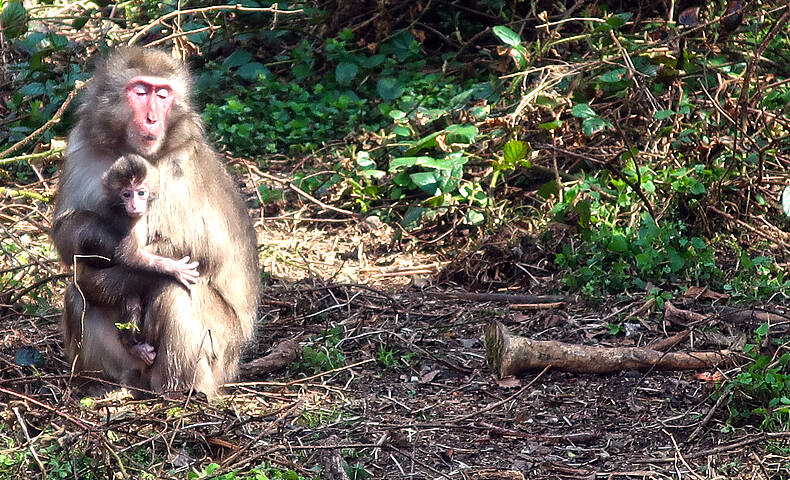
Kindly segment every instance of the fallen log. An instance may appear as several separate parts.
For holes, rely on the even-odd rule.
[[[301,352],[298,340],[294,339],[288,339],[277,344],[267,356],[260,357],[240,365],[240,370],[244,376],[259,376],[276,371],[289,365],[298,359]]]
[[[723,350],[716,352],[661,352],[650,348],[636,347],[605,347],[571,344],[555,341],[539,341],[512,335],[504,325],[496,321],[489,324],[485,330],[486,357],[489,367],[500,378],[517,375],[525,371],[544,368],[548,365],[556,369],[580,373],[608,373],[626,370],[678,370],[701,369],[732,363],[734,356],[730,350]]]

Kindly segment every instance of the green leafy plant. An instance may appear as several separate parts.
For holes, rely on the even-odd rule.
[[[12,39],[21,36],[26,32],[29,19],[27,12],[22,2],[18,1],[3,1],[0,7],[0,23],[3,27],[3,32],[6,38]]]
[[[580,289],[585,295],[594,295],[601,292],[620,292],[628,288],[644,289],[648,283],[660,283],[679,278],[690,279],[696,281],[708,281],[720,274],[714,262],[713,250],[699,237],[686,237],[687,226],[681,222],[663,222],[659,227],[646,212],[635,227],[622,227],[612,224],[598,223],[588,218],[582,222],[588,225],[584,233],[586,243],[577,250],[567,244],[555,259],[556,263],[567,271],[564,281],[572,289]]]
[[[598,132],[608,128],[612,128],[611,123],[598,116],[594,110],[587,104],[577,104],[572,108],[571,112],[573,116],[582,119],[582,131],[587,136],[591,136]]]
[[[397,361],[396,354],[398,353],[394,350],[388,349],[383,345],[381,345],[377,353],[376,358],[379,364],[386,368],[391,368],[395,366]]]
[[[777,293],[787,294],[790,290],[790,279],[786,279],[784,269],[780,267],[772,257],[761,255],[750,257],[749,253],[737,245],[732,246],[737,253],[733,256],[738,259],[739,270],[731,272],[730,279],[721,287],[724,291],[745,301],[763,299]]]
[[[341,367],[345,364],[345,358],[341,351],[336,348],[340,340],[339,336],[340,332],[336,327],[326,331],[323,335],[316,338],[316,343],[312,346],[305,346],[302,352],[302,358],[298,361],[293,363],[290,367],[292,371],[301,373],[307,375],[313,375]],[[322,341],[324,344],[319,346],[318,341]]]
[[[508,55],[513,59],[516,67],[522,69],[526,67],[527,65],[528,52],[524,46],[519,35],[509,28],[501,25],[493,27],[492,31],[497,38],[509,47]]]
[[[733,379],[723,386],[721,394],[730,396],[728,405],[729,409],[728,427],[736,427],[744,423],[758,423],[761,429],[772,431],[785,431],[790,424],[790,371],[787,366],[790,361],[790,353],[778,351],[776,355],[770,356],[761,353],[759,346],[765,344],[770,328],[766,322],[756,329],[753,341],[744,346],[744,352],[753,361]]]
[[[626,328],[622,324],[614,323],[607,323],[607,333],[612,336],[615,336],[626,333]]]
[[[382,344],[379,347],[376,357],[379,364],[386,369],[395,368],[402,368],[408,366],[409,364],[416,355],[413,351],[402,355],[401,352],[396,349],[391,349]]]
[[[319,194],[334,191],[351,200],[365,213],[383,202],[396,202],[405,210],[403,224],[413,226],[454,209],[460,209],[467,224],[481,224],[488,200],[479,182],[466,180],[465,165],[470,161],[466,149],[477,140],[478,132],[474,123],[457,123],[450,121],[454,111],[467,110],[471,121],[487,117],[488,108],[470,102],[495,96],[491,82],[471,82],[463,88],[446,75],[424,72],[425,61],[418,42],[411,33],[402,30],[380,45],[375,53],[353,48],[355,34],[345,29],[334,38],[327,39],[322,51],[303,41],[279,60],[291,65],[292,81],[285,82],[247,51],[240,48],[220,63],[208,63],[198,80],[206,106],[202,116],[219,143],[237,155],[259,157],[270,153],[286,151],[293,154],[315,151],[323,146],[323,140],[343,138],[354,130],[389,131],[387,138],[394,142],[390,151],[378,149],[374,152],[349,148],[355,162],[339,162],[332,166],[336,173],[316,175],[298,173],[295,184],[309,192]],[[495,175],[512,168],[524,159],[511,159],[509,153]],[[334,66],[330,74],[319,75],[314,69],[319,62]],[[419,196],[419,201],[407,205],[402,201]]]
[[[505,144],[502,157],[497,159],[492,162],[493,171],[491,175],[490,184],[491,189],[495,188],[498,180],[503,173],[508,171],[512,171],[519,167],[523,168],[527,168],[531,167],[531,163],[526,157],[530,150],[529,144],[518,140],[512,140]]]
[[[435,214],[437,209],[446,208],[464,200],[468,205],[483,207],[487,204],[487,197],[478,189],[468,183],[463,186],[464,166],[469,160],[463,148],[473,143],[478,132],[474,125],[451,125],[445,129],[430,134],[412,142],[404,142],[408,147],[403,156],[394,158],[389,162],[389,173],[393,175],[392,181],[395,186],[391,192],[391,198],[396,199],[404,198],[409,193],[418,190],[430,197],[408,210],[405,218],[407,225],[412,226],[424,216]],[[482,222],[482,217],[467,212],[467,223],[474,224]]]
[[[364,466],[358,463],[352,464],[346,464],[346,471],[348,474],[350,479],[355,480],[364,480],[372,477],[371,476],[364,467]]]

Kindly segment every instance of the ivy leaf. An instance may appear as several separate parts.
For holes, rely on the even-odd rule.
[[[592,117],[584,120],[582,124],[582,130],[585,135],[589,137],[597,132],[602,130],[608,126],[608,123],[600,117]]]
[[[627,72],[625,68],[619,68],[610,71],[600,76],[600,81],[607,83],[614,83],[619,82],[626,78],[627,78]]]
[[[360,68],[355,63],[347,62],[340,62],[335,69],[335,78],[338,84],[346,86],[350,84],[351,82],[356,76]]]
[[[509,53],[518,67],[522,68],[526,67],[528,55],[526,49],[523,45],[519,45],[510,49]]]
[[[207,26],[205,22],[195,21],[188,21],[183,24],[182,28],[187,35],[189,41],[199,44],[204,44],[209,37],[209,31],[200,31],[196,33],[190,33],[188,32],[198,30]]]
[[[363,168],[371,168],[376,166],[375,162],[370,157],[369,152],[363,151],[359,151],[356,156],[356,161],[357,165]]]
[[[430,134],[420,139],[411,146],[404,154],[408,156],[414,155],[425,149],[436,147],[438,144],[436,138],[444,132],[441,131]]]
[[[509,164],[514,165],[523,160],[525,157],[528,149],[526,144],[524,142],[516,140],[510,140],[505,146],[503,151],[504,157],[505,162]]]
[[[618,253],[625,253],[628,249],[628,243],[625,237],[621,234],[614,234],[611,239],[608,246],[609,250]]]
[[[627,12],[613,15],[606,20],[605,23],[599,25],[596,29],[598,31],[607,31],[612,29],[616,29],[620,27],[626,23],[631,17],[631,13]]]
[[[407,138],[411,137],[411,132],[407,127],[401,126],[395,126],[392,131],[398,136]]]
[[[659,110],[654,113],[653,117],[657,120],[662,120],[670,117],[676,113],[672,110]]]
[[[380,54],[376,54],[369,57],[364,57],[360,60],[361,62],[361,66],[366,67],[364,68],[372,69],[378,66],[383,63],[386,59],[385,55]]]
[[[771,326],[767,323],[762,323],[755,331],[756,334],[763,337],[767,335]]]
[[[577,104],[572,108],[571,112],[574,117],[587,119],[588,118],[596,117],[597,115],[595,111],[588,105],[583,103],[584,104]]]
[[[251,62],[243,65],[237,69],[237,74],[246,80],[252,82],[258,80],[259,76],[266,76],[270,74],[270,71],[262,64],[258,62]]]
[[[451,125],[445,129],[447,143],[466,144],[468,145],[473,143],[478,132],[476,127],[470,123],[466,125]]]
[[[390,77],[380,78],[377,84],[377,91],[380,97],[384,100],[393,100],[399,98],[404,92],[404,87],[394,78]]]
[[[24,86],[19,89],[19,93],[25,96],[32,96],[45,94],[46,90],[43,84],[38,82],[34,82]]]
[[[631,18],[632,14],[629,12],[625,12],[623,13],[619,13],[614,15],[605,21],[614,28],[617,28],[623,25]]]
[[[559,189],[557,184],[555,180],[552,180],[540,186],[537,193],[543,198],[547,199],[552,196],[557,196],[559,193]]]
[[[415,206],[411,206],[406,212],[401,223],[402,226],[407,229],[411,229],[415,228],[419,226],[423,217],[431,211],[423,207]]]
[[[235,50],[223,63],[224,66],[230,69],[234,68],[239,67],[250,62],[253,57],[251,53],[245,50]]]
[[[437,170],[445,170],[449,171],[456,167],[459,163],[459,159],[452,156],[449,156],[445,158],[419,157],[420,161],[416,164],[426,168],[431,168]],[[460,163],[462,165],[466,163],[465,157]]]
[[[685,264],[684,259],[680,255],[676,253],[672,253],[669,258],[670,262],[670,265],[672,272],[677,272],[681,270]]]
[[[438,187],[438,180],[435,172],[420,172],[409,175],[412,182],[429,195],[436,195],[441,193]]]
[[[386,172],[382,170],[374,169],[365,169],[367,170],[362,170],[361,169],[360,174],[366,177],[378,179],[381,179],[386,176]]]
[[[417,164],[420,159],[427,159],[430,157],[415,157],[412,156],[408,157],[403,157],[395,158],[390,161],[389,168],[390,173],[394,173],[400,170],[409,168]]]
[[[588,229],[590,225],[590,222],[592,214],[591,202],[587,200],[583,200],[578,202],[573,208],[573,211],[579,215],[578,221],[578,225],[584,229]]]
[[[94,9],[88,9],[83,16],[79,16],[74,19],[72,23],[72,28],[78,31],[81,30],[88,21],[90,19],[90,15],[96,10]]]
[[[57,51],[62,50],[68,46],[68,40],[65,36],[53,33],[50,33],[47,38],[50,42],[50,46],[53,50]]]
[[[706,189],[704,184],[695,179],[694,179],[692,183],[691,182],[690,193],[691,193],[695,195],[701,195],[705,193]]]
[[[464,216],[463,223],[470,225],[479,225],[484,222],[485,218],[483,214],[475,210],[468,210]]]
[[[417,48],[417,42],[414,36],[407,30],[402,30],[391,38],[391,44],[395,54],[399,60],[407,60],[410,56],[412,54],[413,48]]]
[[[258,191],[261,197],[261,202],[266,205],[272,204],[281,200],[284,198],[284,191],[282,190],[272,189],[264,185],[258,186]]]
[[[15,38],[20,36],[27,31],[28,17],[27,11],[21,2],[13,1],[6,4],[0,15],[0,23],[3,27],[3,32],[6,38]]]
[[[405,172],[401,172],[394,176],[392,180],[393,184],[402,187],[412,189],[414,186],[409,176]],[[389,170],[392,172],[392,169]]]
[[[493,26],[493,32],[497,37],[501,41],[506,44],[512,47],[515,47],[521,44],[521,40],[517,33],[507,27],[503,26]]]
[[[555,130],[562,126],[562,121],[556,120],[558,121],[553,121],[542,123],[539,126],[540,129],[545,130]]]

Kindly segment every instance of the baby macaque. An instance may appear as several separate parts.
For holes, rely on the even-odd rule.
[[[158,179],[156,171],[143,157],[133,154],[126,154],[113,163],[102,178],[102,186],[107,199],[106,219],[119,240],[113,250],[112,262],[127,265],[129,268],[160,273],[172,276],[189,290],[196,281],[199,275],[197,270],[198,262],[190,262],[189,256],[176,260],[151,253],[142,248],[146,229],[144,218],[151,200],[155,199],[155,193],[152,188]],[[136,295],[128,293],[122,301],[120,321],[117,325],[121,333],[121,343],[130,353],[150,366],[157,356],[153,346],[139,339],[137,334],[142,328],[142,296],[144,292],[140,292]]]

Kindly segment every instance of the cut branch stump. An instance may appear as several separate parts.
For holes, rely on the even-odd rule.
[[[487,326],[485,332],[485,341],[487,362],[492,371],[500,378],[514,376],[529,370],[543,369],[547,366],[561,370],[580,373],[608,373],[627,370],[674,370],[705,369],[720,365],[731,364],[734,358],[732,351],[726,350],[711,352],[661,352],[650,348],[636,347],[606,347],[570,344],[556,341],[539,341],[512,335],[502,323],[494,321]]]
[[[297,339],[289,339],[282,342],[275,346],[269,354],[240,365],[241,372],[246,376],[261,376],[278,370],[287,366],[297,360],[301,352],[301,348]]]

